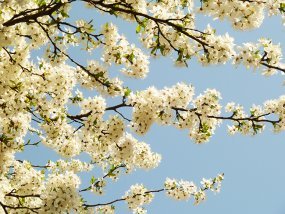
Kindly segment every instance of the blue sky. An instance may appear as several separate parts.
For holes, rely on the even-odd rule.
[[[150,131],[143,137],[136,136],[137,138],[150,144],[153,151],[162,154],[162,161],[159,167],[150,171],[138,170],[129,175],[124,175],[116,182],[108,181],[105,196],[101,197],[91,194],[86,194],[86,199],[91,203],[107,202],[121,197],[130,186],[135,183],[143,183],[148,189],[156,189],[161,188],[166,177],[191,180],[197,183],[204,177],[213,177],[220,172],[225,172],[225,179],[222,185],[221,193],[215,195],[208,191],[208,199],[199,206],[193,206],[193,200],[179,202],[170,199],[163,193],[157,193],[152,203],[146,207],[149,214],[166,213],[173,213],[186,214],[190,213],[201,214],[215,213],[226,214],[252,214],[256,213],[263,214],[285,214],[285,187],[283,183],[285,179],[285,172],[284,168],[285,156],[284,132],[276,134],[272,132],[272,128],[269,124],[264,132],[253,137],[239,135],[229,136],[226,129],[228,123],[224,123],[216,131],[209,143],[201,145],[194,144],[188,136],[188,131],[183,131],[170,127],[153,125]],[[141,90],[153,85],[159,88],[172,85],[182,81],[193,84],[195,88],[195,94],[198,95],[208,88],[214,88],[222,93],[222,104],[233,101],[242,105],[247,109],[253,104],[262,104],[265,100],[277,98],[284,93],[283,76],[279,74],[271,77],[263,77],[258,70],[254,72],[246,69],[242,66],[236,68],[230,64],[217,66],[203,67],[194,60],[190,60],[188,68],[176,68],[171,57],[151,59],[149,75],[143,80],[131,80],[119,74],[118,68],[114,67],[110,71],[112,76],[120,76],[132,90]],[[218,35],[227,32],[234,37],[236,45],[249,41],[255,42],[261,37],[272,38],[273,42],[283,44],[285,36],[285,28],[282,24],[280,17],[267,18],[259,29],[243,32],[234,31],[228,22],[212,21],[211,17],[206,17],[199,15],[196,20],[197,28],[202,29],[210,22],[217,30]],[[103,16],[95,11],[83,9],[79,4],[74,4],[75,8],[71,12],[72,16],[79,18],[88,17],[87,20],[93,19],[96,29],[100,29],[101,25],[107,21],[115,23],[119,26],[119,32],[123,34],[130,40],[139,46],[135,31],[135,25],[107,15]],[[41,146],[35,150],[29,149],[18,157],[27,158],[33,162],[43,163],[49,159],[56,159],[55,153]],[[97,52],[92,55],[86,55],[79,53],[77,48],[69,52],[83,63],[88,59],[99,59],[101,52]],[[87,186],[91,176],[100,177],[100,171],[96,170],[94,172],[82,174],[83,186]],[[117,204],[117,213],[128,213],[127,205],[123,201]],[[88,96],[94,96],[94,92],[88,92]],[[88,160],[83,154],[82,158]],[[112,103],[116,101],[108,101]]]

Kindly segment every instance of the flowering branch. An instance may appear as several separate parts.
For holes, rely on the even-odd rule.
[[[97,187],[102,180],[108,177],[114,176],[114,173],[117,169],[126,167],[126,165],[125,164],[122,164],[118,165],[114,167],[113,167],[100,179],[99,179],[94,183],[88,187],[83,189],[79,190],[79,192],[83,192],[85,191],[92,190],[93,187]]]
[[[28,9],[17,14],[16,14],[9,20],[4,23],[3,22],[3,26],[9,27],[10,26],[21,23],[28,23],[37,19],[41,17],[49,15],[58,10],[64,5],[61,1],[54,1],[54,0],[49,3],[50,4],[40,6],[40,7],[33,9]],[[75,0],[70,0],[70,2],[73,2]]]

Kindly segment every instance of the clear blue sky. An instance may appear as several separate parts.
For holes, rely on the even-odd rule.
[[[148,189],[161,188],[166,177],[191,180],[197,183],[204,177],[212,177],[221,172],[225,172],[225,179],[222,185],[221,193],[215,195],[208,191],[208,199],[199,206],[193,206],[193,200],[180,202],[172,200],[163,193],[157,193],[152,203],[146,207],[149,214],[166,213],[173,213],[186,214],[190,213],[201,214],[215,213],[226,214],[285,214],[285,172],[284,168],[285,158],[285,150],[284,133],[274,134],[270,125],[268,125],[265,132],[254,137],[238,135],[228,136],[226,128],[227,123],[223,123],[216,131],[209,143],[202,145],[195,145],[188,136],[188,131],[180,131],[172,127],[153,125],[150,131],[143,137],[136,137],[150,144],[154,152],[162,153],[162,161],[159,167],[150,171],[138,170],[129,175],[123,176],[115,183],[109,180],[104,198],[91,194],[86,194],[86,199],[91,203],[107,202],[121,197],[131,184],[138,183],[144,183]],[[283,84],[284,78],[281,74],[269,78],[261,75],[259,71],[246,70],[242,65],[235,69],[231,64],[218,66],[202,67],[195,60],[189,61],[189,68],[178,68],[174,66],[172,58],[165,58],[151,59],[150,72],[147,78],[143,80],[131,80],[119,74],[118,68],[112,67],[111,72],[112,76],[119,75],[132,90],[141,90],[153,85],[159,88],[172,85],[182,81],[193,84],[197,95],[208,88],[214,88],[221,92],[223,98],[222,104],[233,101],[242,105],[247,109],[253,104],[261,104],[268,99],[277,98],[285,92]],[[272,38],[274,42],[284,44],[285,28],[282,24],[280,17],[267,18],[260,29],[244,32],[233,31],[228,22],[212,21],[210,17],[197,16],[197,27],[203,29],[209,21],[217,30],[218,35],[227,32],[234,37],[237,45],[248,40],[254,42],[261,37]],[[72,11],[72,16],[78,18],[88,17],[87,20],[93,19],[96,29],[100,29],[101,25],[107,21],[111,21],[118,24],[120,33],[124,34],[130,41],[134,42],[139,46],[135,31],[135,25],[106,15],[100,15],[93,10],[85,10],[78,4],[73,4],[77,6]],[[51,151],[40,146],[36,151],[30,150],[17,156],[36,162],[44,163],[47,159],[56,159],[56,155]],[[99,52],[89,56],[78,52],[78,48],[69,52],[83,63],[88,59],[99,59]],[[82,174],[83,186],[87,186],[91,176],[100,177],[100,171],[96,170],[92,173]],[[118,202],[116,213],[129,213],[125,202]],[[89,92],[89,96],[95,95]],[[81,157],[88,160],[86,156]]]

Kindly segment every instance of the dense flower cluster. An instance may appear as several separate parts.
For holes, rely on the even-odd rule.
[[[250,109],[250,114],[246,114],[243,108],[243,106],[236,104],[232,102],[226,105],[225,110],[232,113],[231,119],[234,121],[234,125],[228,126],[228,130],[230,134],[234,134],[238,132],[245,134],[249,134],[253,135],[261,132],[265,129],[265,124],[260,122],[268,121],[272,123],[275,132],[279,132],[285,130],[284,113],[285,115],[284,108],[284,96],[282,96],[278,99],[265,101],[263,106],[253,105]],[[271,121],[266,120],[266,116],[272,114],[270,113],[274,113],[277,119]],[[242,118],[248,118],[248,120],[239,120]]]
[[[276,15],[281,14],[284,19],[284,14],[282,14],[284,11],[284,0],[269,0],[265,1],[261,0],[248,1],[244,0],[202,0],[202,4],[201,11],[202,12],[208,15],[212,15],[214,18],[221,19],[228,19],[231,21],[234,28],[243,30],[255,28],[259,27],[262,23],[264,19],[264,11],[267,10],[269,15]]]
[[[212,179],[207,179],[203,178],[201,182],[202,186],[199,190],[196,185],[192,182],[182,180],[178,181],[174,179],[167,178],[164,184],[166,190],[166,194],[170,197],[177,200],[187,200],[192,196],[195,200],[194,204],[198,204],[201,202],[206,199],[205,189],[206,190],[210,189],[215,192],[219,192],[220,191],[221,183],[224,178],[224,174],[219,174],[218,176]]]
[[[283,67],[283,63],[281,62],[282,56],[282,54],[280,44],[273,44],[271,40],[267,39],[260,39],[258,43],[254,44],[255,43],[245,43],[243,46],[239,47],[239,54],[235,56],[234,64],[242,63],[248,68],[252,67],[252,68],[256,69],[260,67],[262,65],[266,66],[263,70],[263,74],[269,76],[274,74],[278,72],[278,70],[276,70],[276,67]]]
[[[172,117],[172,107],[183,108],[187,107],[192,98],[194,94],[194,90],[193,86],[182,83],[178,83],[178,84],[170,88],[166,88],[162,90],[158,90],[153,87],[148,88],[147,90],[136,93],[131,93],[128,98],[128,104],[134,106],[133,111],[132,117],[133,119],[132,124],[132,128],[136,133],[141,134],[145,134],[149,129],[152,123],[156,121],[162,124],[170,124]]]
[[[48,177],[44,193],[43,191],[42,198],[43,202],[45,205],[40,212],[44,213],[61,213],[67,210],[74,210],[79,209],[81,203],[81,199],[77,189],[78,189],[80,182],[79,177],[73,173],[68,171],[63,174],[52,174]]]
[[[277,115],[278,119],[278,123],[275,123],[274,126],[274,131],[278,132],[283,131],[285,130],[285,107],[284,109],[285,103],[285,97],[284,95],[274,100],[269,100],[264,103],[264,111],[267,112],[273,112]]]
[[[222,63],[225,64],[228,60],[232,58],[232,57],[235,53],[234,48],[234,44],[233,41],[235,40],[226,33],[225,35],[221,36],[216,36],[215,33],[215,29],[211,28],[208,24],[206,31],[205,29],[204,38],[205,42],[208,44],[207,47],[202,47],[207,51],[204,51],[204,54],[200,56],[199,60],[203,65],[214,64],[218,64]]]
[[[142,168],[145,169],[149,169],[157,167],[161,159],[160,155],[152,152],[149,145],[143,142],[139,142],[135,139],[129,134],[127,133],[117,144],[113,146],[112,156],[115,164],[118,163],[123,163],[125,164],[127,168],[131,169],[134,167]]]
[[[103,214],[101,213],[108,214],[113,214],[115,213],[115,209],[114,206],[99,206],[101,207],[97,207],[95,210],[95,214]]]
[[[135,45],[130,45],[124,36],[120,36],[117,29],[115,25],[111,24],[106,24],[102,32],[105,36],[104,43],[105,41],[103,56],[103,61],[108,64],[114,62],[117,64],[124,64],[126,67],[121,70],[124,74],[132,77],[141,78],[145,77],[148,72],[148,56],[144,55],[142,51],[134,46]]]
[[[126,201],[128,205],[129,209],[135,210],[135,213],[137,213],[136,210],[137,208],[142,206],[151,202],[154,196],[153,193],[151,193],[147,192],[147,189],[141,184],[135,184],[137,185],[132,185],[128,191],[126,192],[125,197]]]
[[[71,171],[75,173],[81,172],[84,171],[88,171],[92,170],[93,166],[92,165],[85,162],[83,162],[78,159],[73,159],[70,161],[68,161],[60,159],[55,162],[49,161],[47,165],[48,169],[53,171],[53,172],[57,171],[58,172]]]
[[[95,89],[99,92],[104,95],[117,96],[122,94],[122,82],[120,79],[116,78],[110,79],[108,76],[107,69],[97,61],[92,60],[88,62],[88,67],[87,65],[88,73],[84,70],[82,68],[78,67],[76,71],[76,76],[78,81],[81,85],[83,87],[91,90]],[[102,87],[102,84],[106,86],[107,87]]]
[[[197,191],[197,187],[195,186],[193,182],[183,181],[185,180],[177,181],[176,180],[167,178],[164,185],[167,190],[167,192],[166,193],[171,197],[178,200],[184,200],[189,199],[191,195],[192,195]]]

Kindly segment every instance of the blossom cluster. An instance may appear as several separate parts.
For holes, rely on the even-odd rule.
[[[285,130],[284,117],[284,96],[280,96],[278,99],[272,100],[268,100],[264,102],[263,106],[257,105],[253,105],[250,109],[250,114],[246,114],[242,106],[233,102],[227,104],[225,107],[226,112],[231,112],[232,115],[230,117],[233,121],[235,125],[228,126],[228,130],[230,134],[234,134],[238,132],[244,134],[249,134],[254,135],[260,133],[264,130],[265,126],[264,122],[266,121],[272,123],[274,132],[279,132]],[[273,120],[267,120],[266,117],[268,115],[274,115],[275,119]],[[243,119],[247,117],[247,120]]]
[[[78,159],[71,159],[71,161],[69,161],[60,159],[55,162],[51,161],[48,162],[47,167],[48,169],[53,171],[54,172],[58,172],[71,171],[75,173],[86,171],[91,171],[93,167],[92,165],[82,161]]]
[[[48,178],[46,183],[45,190],[42,195],[42,199],[45,206],[42,207],[42,213],[59,213],[63,212],[67,210],[74,210],[78,209],[81,205],[81,199],[78,190],[80,182],[80,178],[72,172],[68,171],[62,174],[50,174]]]
[[[153,193],[147,192],[147,189],[141,184],[134,184],[136,185],[132,185],[128,191],[126,192],[125,197],[124,197],[128,205],[129,209],[135,210],[135,213],[137,213],[136,210],[137,208],[142,206],[151,202],[154,196]]]
[[[162,124],[170,124],[172,117],[172,107],[183,108],[187,107],[192,98],[194,94],[194,89],[192,85],[187,85],[183,83],[178,83],[172,87],[159,90],[153,87],[148,88],[147,90],[141,91],[136,94],[132,92],[128,97],[127,103],[133,106],[132,121],[132,128],[136,133],[141,134],[145,134],[149,129],[153,122],[157,121]]]
[[[282,18],[284,17],[283,10],[284,5],[284,1],[280,0],[270,0],[266,1],[260,0],[251,1],[241,0],[202,0],[202,6],[200,10],[202,13],[213,16],[216,19],[227,19],[231,22],[233,27],[237,29],[244,30],[260,27],[259,26],[263,23],[265,10],[267,10],[269,15],[277,15],[281,13]]]
[[[205,191],[210,190],[215,192],[219,192],[221,184],[224,178],[224,174],[219,174],[214,178],[207,179],[203,178],[201,182],[202,186],[199,188],[191,181],[179,180],[167,178],[164,183],[164,188],[156,190],[149,190],[142,184],[138,184],[132,185],[128,191],[125,194],[122,199],[126,201],[128,205],[129,209],[130,209],[135,213],[143,213],[143,214],[147,212],[143,206],[149,203],[153,200],[155,192],[160,192],[165,191],[166,195],[173,199],[180,200],[188,200],[192,197],[195,199],[194,204],[198,204],[206,199],[206,195]],[[105,208],[109,209],[112,208],[108,206]]]
[[[123,64],[126,66],[120,71],[128,76],[138,78],[144,78],[149,71],[148,67],[149,61],[148,63],[148,58],[140,49],[136,48],[133,44],[131,46],[124,36],[119,35],[118,32],[117,27],[111,23],[107,23],[104,27],[102,31],[103,35],[105,36],[104,41],[105,42],[103,55],[102,57],[104,62],[108,64],[114,63],[119,64]]]
[[[114,206],[100,206],[95,209],[95,214],[103,214],[101,213],[108,214],[113,214],[115,213],[115,209]]]
[[[255,69],[256,69],[262,66],[262,65],[266,67],[263,70],[263,75],[265,75],[269,76],[277,73],[279,71],[274,68],[278,67],[282,67],[281,68],[285,65],[281,62],[282,58],[282,54],[280,44],[273,44],[271,40],[262,38],[264,39],[260,39],[258,43],[247,43],[243,44],[243,46],[238,47],[239,51],[239,52],[235,57],[233,63],[236,64],[242,63],[246,68],[250,68],[251,67]]]
[[[77,80],[81,85],[84,88],[91,90],[96,89],[100,94],[104,95],[117,96],[122,94],[123,89],[121,80],[117,78],[109,78],[108,74],[107,69],[104,65],[102,65],[97,61],[93,60],[88,62],[88,64],[87,68],[88,74],[85,69],[84,71],[82,68],[78,67],[76,71],[76,76]]]
[[[194,197],[195,202],[193,203],[198,204],[200,203],[206,199],[206,195],[205,191],[209,189],[214,192],[218,192],[220,191],[221,183],[224,178],[224,174],[220,174],[216,176],[218,177],[207,179],[203,178],[201,182],[202,186],[202,187],[198,189],[196,185],[192,182],[187,181],[183,180],[177,181],[179,180],[167,178],[164,184],[166,190],[166,194],[170,197],[177,200],[188,200],[191,196]]]
[[[207,179],[203,178],[201,182],[202,186],[202,189],[206,190],[209,189],[214,192],[220,192],[221,184],[221,183],[224,179],[224,174],[219,174],[218,176],[212,179],[213,178]]]
[[[203,36],[204,36],[204,41],[206,42],[207,46],[202,47],[205,49],[204,54],[203,54],[199,57],[199,61],[204,65],[213,64],[218,64],[222,63],[224,64],[235,55],[234,46],[234,42],[233,44],[234,38],[230,37],[228,33],[222,36],[220,35],[216,36],[215,34],[215,30],[211,27],[208,25]]]
[[[207,142],[212,134],[213,134],[216,127],[220,122],[220,121],[214,118],[210,118],[207,116],[220,116],[221,105],[218,103],[221,98],[219,91],[207,89],[203,95],[199,95],[196,99],[193,99],[194,91],[194,87],[183,83],[178,83],[172,87],[159,90],[153,87],[149,88],[145,91],[141,91],[135,94],[132,92],[128,98],[128,104],[133,106],[132,124],[131,125],[134,131],[139,134],[143,134],[147,132],[153,122],[157,122],[161,124],[174,124],[179,128],[186,128],[190,130],[190,137],[194,139],[198,143]],[[190,104],[194,105],[192,109],[187,108]],[[177,118],[177,122],[173,120]]]
[[[275,123],[274,126],[274,131],[278,132],[283,131],[285,130],[285,107],[284,109],[285,103],[285,95],[281,96],[277,99],[273,100],[269,100],[264,103],[264,111],[267,112],[273,112],[277,115],[278,123]]]
[[[190,196],[194,194],[197,190],[197,188],[193,182],[186,181],[182,180],[181,181],[177,181],[174,179],[167,178],[164,184],[164,185],[167,190],[167,192],[166,192],[169,197],[179,200],[186,200],[190,198]]]
[[[46,179],[45,176],[45,172],[40,170],[36,170],[29,162],[25,161],[22,162],[14,161],[11,177],[0,176],[0,197],[1,203],[11,208],[15,207],[15,210],[11,209],[11,213],[17,213],[17,207],[27,207],[25,208],[20,208],[25,212],[34,212],[36,209],[38,213],[60,213],[69,210],[75,210],[81,208],[81,199],[78,193],[78,189],[80,182],[79,177],[72,172],[66,171],[63,173],[50,173]]]
[[[139,142],[133,137],[129,134],[128,133],[122,138],[121,138],[117,144],[113,146],[112,154],[113,160],[115,164],[122,163],[126,164],[126,168],[130,170],[135,167],[138,168],[149,169],[156,168],[160,162],[161,160],[161,155],[158,154],[151,151],[151,149],[149,145],[143,142]]]

